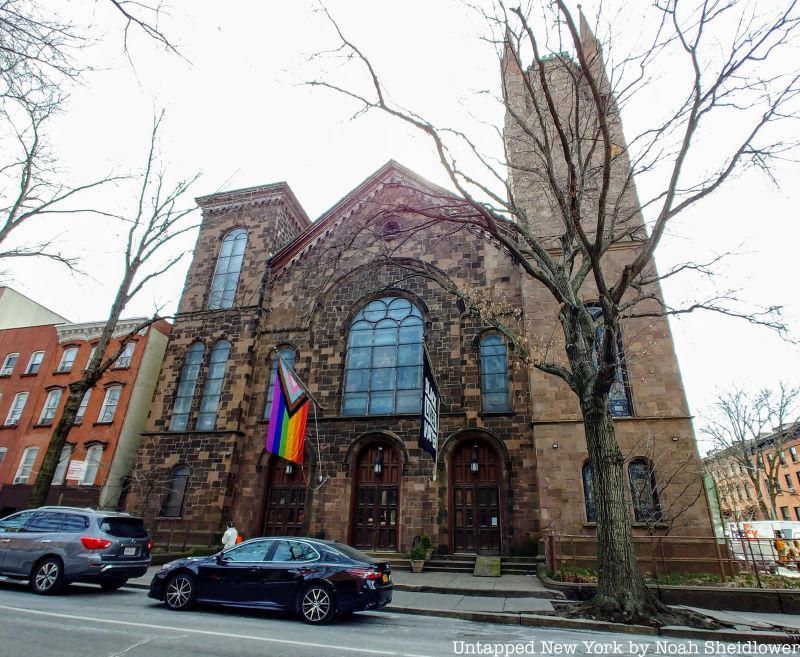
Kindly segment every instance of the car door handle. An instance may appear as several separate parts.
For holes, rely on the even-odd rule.
[[[2,539],[0,542],[7,543],[11,542],[11,539]]]
[[[38,542],[43,543],[48,543],[53,542],[49,539],[42,539]]]

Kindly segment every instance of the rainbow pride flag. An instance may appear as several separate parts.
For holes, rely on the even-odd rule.
[[[279,364],[273,380],[273,396],[266,433],[266,450],[294,463],[302,464],[309,402],[308,396],[292,374],[284,365],[283,361],[279,359]]]

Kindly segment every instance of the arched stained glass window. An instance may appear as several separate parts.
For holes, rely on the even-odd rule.
[[[350,327],[344,390],[343,415],[386,415],[406,413],[418,413],[421,407],[423,321],[421,311],[408,300],[400,297],[385,297],[371,302],[356,315]]]
[[[205,350],[205,346],[201,343],[194,343],[187,349],[175,398],[170,426],[170,431],[186,431],[197,383],[199,377]]]
[[[506,344],[502,336],[496,333],[486,333],[480,341],[482,407],[484,412],[496,412],[509,410],[509,384],[507,350]]]
[[[208,309],[225,309],[233,306],[237,284],[241,269],[248,236],[244,229],[234,229],[224,237],[218,258],[209,296]]]
[[[268,391],[264,414],[265,419],[269,417],[274,390],[274,381],[278,366],[279,359],[282,359],[287,367],[294,368],[296,357],[296,353],[294,348],[285,344],[279,348],[273,359],[273,362],[268,383]]]
[[[642,458],[636,458],[630,462],[628,468],[634,517],[637,522],[654,522],[661,519],[661,510],[659,501],[654,468],[649,460]]]
[[[161,516],[166,517],[180,517],[182,513],[187,485],[190,471],[187,465],[179,465],[173,469],[170,477],[169,488],[166,494],[162,505]]]
[[[226,368],[231,345],[227,340],[220,340],[214,346],[210,355],[208,370],[204,385],[196,427],[197,431],[213,431],[216,427],[216,422],[219,403],[221,397]]]
[[[587,522],[596,522],[597,518],[597,514],[594,494],[593,490],[592,471],[591,465],[588,462],[583,465],[582,473],[586,518]]]
[[[621,333],[618,337],[616,348],[617,353],[616,376],[609,392],[609,407],[612,416],[617,417],[632,416],[627,379],[627,372],[625,366],[625,356]],[[596,304],[587,305],[587,309],[596,323],[593,357],[593,361],[596,367],[599,361],[599,355],[602,345],[605,328],[602,322],[602,308]]]

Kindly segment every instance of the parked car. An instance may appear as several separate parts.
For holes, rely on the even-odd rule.
[[[150,564],[152,543],[141,519],[127,514],[99,511],[88,508],[47,506],[12,514],[0,520],[0,575],[15,579],[28,580],[33,591],[39,594],[54,594],[60,592],[66,584],[74,582],[98,583],[106,591],[115,590],[125,584],[128,578],[144,576]]]
[[[391,603],[393,586],[390,563],[373,558],[347,545],[323,540],[292,537],[254,538],[210,556],[181,559],[167,564],[153,577],[148,596],[165,602],[167,608],[177,611],[189,610],[195,603],[210,603],[231,606],[283,610],[298,614],[306,623],[319,624],[330,622],[335,616],[370,609],[376,609]]]

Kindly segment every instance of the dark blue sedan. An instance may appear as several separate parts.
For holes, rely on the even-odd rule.
[[[212,603],[221,605],[283,610],[299,614],[304,621],[313,624],[327,623],[336,616],[386,606],[392,599],[391,565],[387,562],[376,560],[353,548],[336,542],[292,537],[254,538],[212,556],[182,559],[167,564],[153,577],[148,596],[165,602],[169,609],[180,611],[189,609],[196,603]]]

